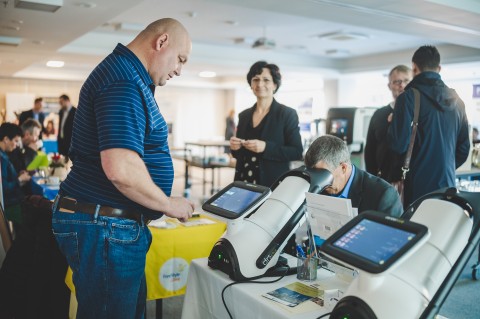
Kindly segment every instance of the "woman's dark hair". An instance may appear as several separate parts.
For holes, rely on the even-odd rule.
[[[20,138],[23,134],[21,129],[18,125],[11,123],[5,122],[7,123],[3,123],[0,127],[0,140],[4,140],[4,137],[8,137],[10,140],[16,137],[16,136],[20,136]]]
[[[281,84],[281,75],[278,66],[274,64],[270,64],[265,61],[258,61],[252,65],[247,75],[247,80],[249,85],[251,85],[251,82],[253,77],[262,73],[264,68],[268,69],[270,72],[272,76],[273,81],[276,85],[277,86],[274,92],[275,93],[277,92]]]

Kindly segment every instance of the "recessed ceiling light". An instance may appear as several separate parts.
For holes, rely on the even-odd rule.
[[[198,74],[198,75],[203,78],[211,78],[216,77],[216,72],[210,71],[203,71]]]
[[[144,30],[145,26],[143,24],[137,23],[132,23],[122,22],[115,25],[115,30],[119,31],[138,32]]]
[[[350,51],[342,49],[331,49],[325,51],[325,54],[332,57],[347,57],[350,55]]]
[[[56,68],[60,68],[64,66],[65,62],[63,61],[59,61],[51,60],[47,62],[46,65],[48,67]]]
[[[89,2],[79,2],[74,4],[76,5],[76,6],[88,9],[93,8],[94,8],[98,5],[97,4]]]
[[[229,21],[225,21],[225,23],[233,26],[238,26],[241,24],[237,21],[233,20],[227,20]]]
[[[370,37],[366,34],[350,32],[346,32],[340,31],[342,32],[332,32],[316,35],[317,38],[322,39],[338,41],[346,41],[355,40],[366,39]]]
[[[20,29],[20,27],[19,26],[5,25],[6,26],[2,26],[2,29],[13,31],[19,31]]]

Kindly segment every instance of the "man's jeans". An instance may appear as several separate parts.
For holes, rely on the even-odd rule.
[[[146,291],[145,270],[146,254],[151,243],[151,234],[147,226],[128,219],[113,218],[82,213],[69,213],[63,212],[54,205],[52,224],[54,233],[60,249],[67,259],[69,265],[73,271],[73,281],[76,291],[76,297],[78,302],[77,319],[109,318],[116,319],[144,318],[146,303]]]

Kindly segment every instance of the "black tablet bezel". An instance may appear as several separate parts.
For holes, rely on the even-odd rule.
[[[376,274],[384,272],[406,253],[411,248],[421,240],[428,232],[428,228],[423,225],[406,220],[395,218],[378,212],[369,211],[360,214],[346,224],[340,229],[326,240],[320,248],[320,250],[333,257],[358,269],[371,273]],[[398,229],[406,231],[414,234],[413,238],[387,260],[382,264],[375,263],[361,256],[335,246],[334,243],[346,234],[358,224],[366,219]]]
[[[234,219],[238,218],[246,213],[260,201],[261,201],[267,196],[271,193],[271,189],[265,186],[248,183],[240,181],[235,181],[224,188],[209,199],[202,205],[202,209],[207,212],[208,212],[230,219]],[[226,192],[232,188],[235,187],[251,191],[260,194],[258,198],[247,206],[242,212],[237,213],[212,205],[213,201],[214,202]]]

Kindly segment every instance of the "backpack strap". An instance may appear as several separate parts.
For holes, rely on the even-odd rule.
[[[405,180],[406,175],[409,170],[410,162],[413,149],[418,125],[418,121],[420,108],[420,93],[416,88],[412,88],[412,89],[414,93],[414,117],[412,123],[411,122],[412,130],[409,145],[404,162],[402,169],[403,172],[402,179]]]

